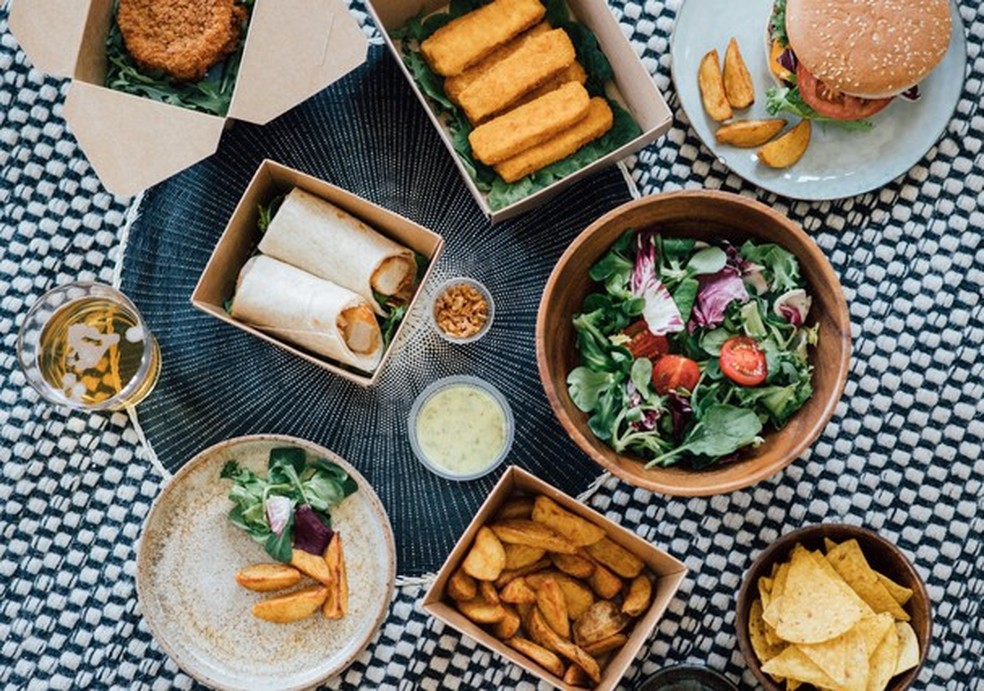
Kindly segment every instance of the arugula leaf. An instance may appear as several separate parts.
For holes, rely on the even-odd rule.
[[[261,234],[265,233],[284,200],[286,195],[282,194],[276,196],[267,204],[262,204],[258,205],[258,220],[257,224]]]
[[[740,253],[743,258],[763,267],[763,272],[772,290],[778,293],[783,293],[794,288],[803,288],[803,284],[798,261],[794,255],[776,244],[768,243],[757,244],[749,240],[741,246]]]
[[[638,358],[633,363],[630,372],[630,379],[639,393],[647,400],[651,399],[650,386],[653,369],[653,362],[647,358]]]
[[[690,320],[692,312],[699,290],[699,283],[696,279],[690,278],[682,280],[672,293],[673,299],[680,313],[681,318],[685,324]]]
[[[727,262],[727,255],[721,248],[712,246],[701,249],[691,257],[686,266],[687,272],[692,275],[699,275],[714,274],[722,270],[725,266]]]
[[[771,27],[770,38],[773,40],[778,40],[783,48],[789,46],[789,41],[786,29],[786,8],[787,0],[776,0],[773,7],[773,11],[770,21],[770,29]]]
[[[741,448],[760,441],[759,433],[762,429],[762,423],[753,411],[730,405],[714,405],[708,409],[690,431],[682,444],[674,449],[648,462],[645,468],[650,468],[656,465],[674,465],[682,454],[687,453],[695,456],[718,457],[729,455]]]
[[[272,470],[281,467],[291,467],[296,474],[300,474],[303,470],[306,464],[306,453],[302,448],[296,447],[278,447],[271,450],[269,453],[268,468]]]
[[[611,372],[598,372],[587,367],[581,366],[571,371],[567,378],[568,390],[572,400],[580,411],[587,413],[593,412],[598,406],[602,395],[618,382],[615,374]]]

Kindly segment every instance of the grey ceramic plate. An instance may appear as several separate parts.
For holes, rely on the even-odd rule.
[[[341,458],[312,443],[286,436],[262,435],[228,440],[202,452],[181,469],[158,497],[146,521],[138,550],[136,583],[142,612],[158,642],[184,671],[209,686],[227,689],[286,689],[310,687],[340,672],[360,654],[383,621],[393,594],[396,564],[392,531],[379,499],[363,477]],[[269,595],[249,592],[235,584],[236,571],[252,563],[270,560],[260,545],[227,521],[229,482],[218,477],[224,464],[232,458],[257,472],[265,471],[270,448],[295,445],[340,464],[356,481],[360,488],[332,512],[333,526],[343,536],[350,595],[348,614],[341,620],[329,621],[317,614],[294,624],[273,624],[252,617],[252,603]]]
[[[790,169],[774,170],[758,164],[754,149],[741,149],[716,143],[714,133],[718,125],[704,113],[697,84],[698,64],[703,55],[715,47],[722,59],[731,36],[736,37],[755,84],[756,101],[748,110],[737,113],[738,118],[756,119],[770,117],[765,109],[765,91],[775,84],[769,73],[765,48],[765,33],[773,5],[772,0],[686,0],[678,14],[671,44],[672,75],[681,104],[698,136],[720,161],[743,178],[767,190],[793,199],[814,200],[842,199],[876,189],[901,176],[917,164],[945,130],[963,91],[967,48],[958,9],[951,4],[953,33],[948,51],[939,67],[921,83],[922,98],[913,104],[899,99],[870,120],[876,125],[869,132],[848,132],[832,126],[814,126],[812,142],[803,158]]]

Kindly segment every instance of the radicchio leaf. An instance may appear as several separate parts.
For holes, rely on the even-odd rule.
[[[265,503],[265,511],[268,523],[272,532],[279,536],[283,531],[289,520],[293,506],[293,501],[287,497],[278,495],[268,497]]]
[[[637,237],[637,250],[635,264],[630,280],[630,289],[635,297],[644,299],[642,315],[651,333],[655,335],[663,335],[682,331],[685,326],[675,302],[666,288],[658,278],[655,243],[652,232],[640,232]]]
[[[726,309],[734,300],[744,304],[749,298],[744,283],[738,271],[733,266],[727,266],[722,271],[710,276],[703,276],[699,278],[700,285],[697,298],[692,313],[692,320],[696,325],[713,329],[723,323]]]
[[[778,56],[777,61],[783,68],[792,73],[797,72],[798,60],[794,52],[789,48],[787,48]]]
[[[794,326],[799,327],[803,326],[812,305],[812,298],[802,289],[794,289],[788,291],[777,298],[773,309],[776,314],[781,317]]]
[[[752,287],[756,295],[764,295],[769,289],[769,285],[764,274],[764,267],[746,259],[741,255],[740,250],[727,242],[725,247],[728,257],[729,265],[733,266],[740,274],[744,283],[748,286]]]
[[[911,102],[915,102],[921,100],[921,93],[919,85],[915,85],[910,88],[902,92],[900,96],[904,99]]]
[[[333,535],[333,531],[318,515],[309,505],[302,505],[295,513],[295,531],[293,545],[296,548],[319,556],[323,554]]]
[[[691,418],[693,411],[689,398],[682,396],[674,391],[667,393],[667,405],[671,414],[673,423],[673,431],[674,439],[678,441],[682,440],[684,436],[684,432]]]

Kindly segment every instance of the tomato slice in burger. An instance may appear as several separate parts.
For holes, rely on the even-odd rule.
[[[884,109],[894,98],[868,99],[851,96],[826,85],[811,74],[800,61],[797,67],[796,75],[797,79],[797,86],[805,102],[822,116],[837,120],[851,121],[864,119],[872,116]]]
[[[665,394],[682,388],[691,392],[696,387],[701,375],[699,367],[695,361],[681,355],[665,355],[655,363],[652,374],[652,380],[655,391],[660,394]]]
[[[721,370],[729,379],[740,385],[750,387],[756,386],[764,382],[768,374],[767,363],[765,354],[753,339],[745,337],[734,337],[724,342],[720,353],[719,362]]]

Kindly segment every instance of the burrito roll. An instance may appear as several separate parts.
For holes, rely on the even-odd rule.
[[[378,314],[385,313],[374,297],[373,290],[385,296],[409,296],[416,274],[416,262],[412,251],[390,240],[338,207],[295,187],[286,197],[271,221],[259,245],[261,252],[353,291],[365,298]]]
[[[367,372],[373,371],[379,363],[383,349],[380,328],[370,304],[359,295],[345,288],[269,257],[258,255],[249,260],[240,272],[231,309],[232,317],[316,353]]]

